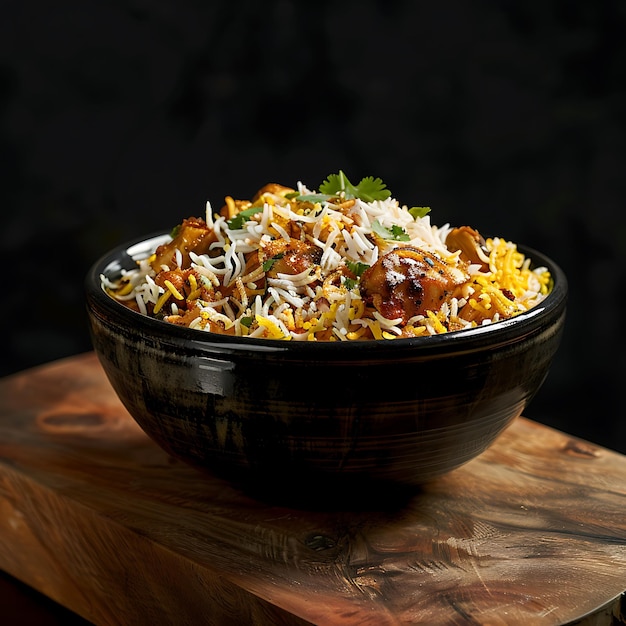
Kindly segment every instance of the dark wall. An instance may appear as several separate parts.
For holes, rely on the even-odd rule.
[[[626,427],[620,390],[626,369],[619,339],[625,289],[626,229],[623,215],[626,196],[626,81],[625,4],[617,1],[506,2],[324,1],[215,2],[195,1],[63,0],[53,3],[5,0],[0,11],[0,197],[3,226],[0,232],[3,267],[1,322],[5,333],[2,375],[90,349],[83,308],[82,279],[92,261],[116,243],[175,224],[184,217],[203,214],[206,199],[219,206],[226,193],[245,198],[269,180],[294,185],[299,179],[313,187],[341,167],[354,179],[367,175],[380,176],[403,203],[431,205],[433,223],[471,224],[486,234],[500,235],[546,252],[564,268],[570,280],[570,309],[564,341],[548,380],[527,411],[527,416],[625,452]]]

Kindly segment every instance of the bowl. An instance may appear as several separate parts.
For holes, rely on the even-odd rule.
[[[279,496],[302,494],[307,498],[354,493],[384,493],[395,488],[415,488],[452,471],[481,454],[515,418],[521,414],[545,380],[560,341],[566,312],[567,282],[564,273],[552,260],[535,250],[519,246],[520,251],[551,272],[555,284],[551,292],[539,305],[513,318],[477,328],[433,336],[388,340],[332,342],[301,342],[226,336],[169,324],[134,312],[111,298],[101,287],[101,274],[113,280],[124,269],[136,267],[132,257],[149,255],[165,235],[157,234],[117,247],[94,263],[85,279],[86,303],[93,347],[113,388],[139,426],[170,455],[194,467],[260,493]]]

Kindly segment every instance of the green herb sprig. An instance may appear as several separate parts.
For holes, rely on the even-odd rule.
[[[263,271],[266,272],[270,271],[276,261],[284,257],[284,253],[282,252],[278,253],[272,257],[267,259],[263,262],[262,267]]]
[[[380,178],[375,178],[371,176],[363,178],[357,185],[353,185],[348,179],[344,172],[341,169],[338,174],[331,174],[326,179],[319,187],[319,191],[332,197],[339,195],[347,199],[357,198],[367,202],[371,202],[379,200],[386,200],[392,194]]]
[[[346,259],[345,263],[350,272],[354,274],[356,277],[360,277],[370,266],[368,264],[357,261],[353,261]]]
[[[408,211],[413,217],[416,220],[422,217],[423,217],[429,213],[431,209],[430,207],[413,207],[409,209],[408,210]]]
[[[376,219],[371,225],[373,232],[383,239],[394,241],[410,241],[410,238],[407,232],[400,226],[395,224],[388,228],[384,226]]]
[[[238,230],[242,229],[245,223],[255,214],[263,211],[263,206],[254,206],[243,210],[236,214],[234,217],[227,221],[228,227],[232,230]]]
[[[348,269],[356,278],[353,278],[344,276],[342,284],[349,290],[354,289],[358,284],[361,276],[370,266],[370,265],[357,261],[346,260],[345,262]]]
[[[319,185],[319,193],[301,195],[295,192],[286,195],[285,198],[316,203],[326,202],[334,198],[340,197],[347,200],[357,198],[365,202],[372,202],[378,200],[386,200],[392,194],[380,178],[368,177],[364,177],[357,185],[353,185],[341,169],[339,173],[330,175]]]

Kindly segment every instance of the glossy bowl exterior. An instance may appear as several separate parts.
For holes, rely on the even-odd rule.
[[[306,342],[237,338],[183,328],[152,319],[125,308],[102,291],[100,274],[115,277],[121,269],[135,266],[129,256],[152,252],[158,237],[117,248],[94,264],[86,279],[86,298],[93,346],[116,393],[143,430],[171,455],[200,469],[206,469],[233,480],[279,493],[290,489],[335,490],[360,485],[419,485],[458,467],[484,451],[513,419],[520,415],[545,379],[562,335],[568,290],[565,276],[555,264],[536,251],[520,248],[538,264],[548,266],[556,283],[551,294],[541,305],[513,319],[472,330],[421,338],[356,342]]]

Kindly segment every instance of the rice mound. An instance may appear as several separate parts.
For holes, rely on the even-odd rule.
[[[214,214],[208,202],[204,217],[185,218],[148,258],[136,259],[137,268],[125,270],[117,281],[101,277],[103,288],[115,299],[142,314],[197,330],[238,336],[305,341],[340,341],[402,338],[454,332],[507,319],[538,305],[551,290],[551,277],[546,267],[531,267],[531,259],[525,257],[512,242],[499,237],[484,239],[471,227],[433,226],[427,208],[414,211],[390,196],[368,201],[349,193],[317,194],[300,183],[294,188],[269,183],[250,200],[236,200],[228,196],[220,212]]]

